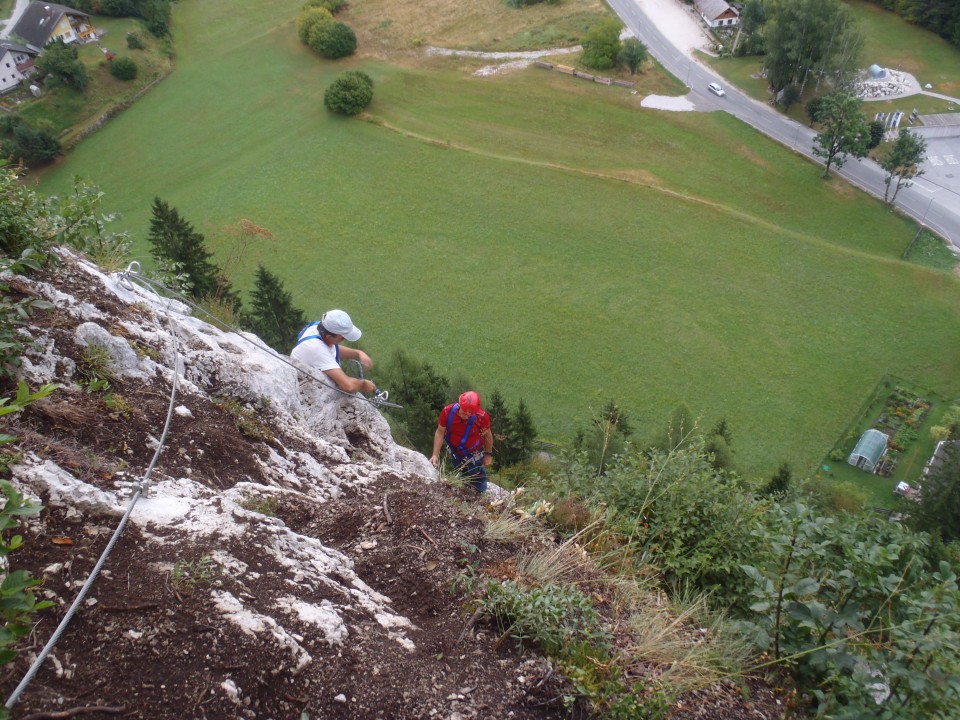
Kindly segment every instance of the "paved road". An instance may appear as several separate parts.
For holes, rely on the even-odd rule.
[[[706,89],[709,82],[722,79],[710,69],[697,62],[671,43],[644,12],[635,0],[610,0],[610,4],[624,23],[648,48],[653,56],[671,73],[691,88],[689,99],[699,108],[706,110],[724,110],[777,141],[822,164],[811,152],[816,132],[738,91],[725,85],[726,94],[723,98],[714,96]],[[960,251],[960,195],[955,188],[920,177],[914,186],[900,190],[896,204],[899,209],[944,237]],[[858,161],[851,159],[839,170],[831,170],[872,195],[882,198],[884,194],[884,172],[873,160]]]
[[[26,8],[29,4],[30,0],[17,0],[10,16],[6,21],[0,21],[4,23],[3,27],[0,31],[0,39],[4,39],[8,38],[12,29],[15,25]]]

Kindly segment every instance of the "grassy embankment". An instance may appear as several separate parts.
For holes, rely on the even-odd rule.
[[[98,181],[137,238],[143,256],[150,201],[156,195],[168,200],[205,233],[221,259],[229,255],[221,228],[245,217],[272,230],[276,239],[248,250],[240,265],[228,268],[237,285],[247,290],[258,261],[280,275],[309,315],[337,305],[348,309],[365,332],[365,346],[377,357],[401,347],[447,373],[466,372],[483,391],[499,387],[510,401],[525,398],[546,438],[562,439],[611,397],[621,402],[643,434],[652,434],[681,401],[711,425],[723,416],[729,421],[740,466],[748,475],[769,476],[784,459],[803,475],[818,465],[883,375],[896,374],[952,398],[960,395],[960,282],[948,275],[899,261],[914,227],[840,181],[821,182],[818,170],[724,114],[660,113],[639,108],[640,95],[534,69],[483,79],[467,74],[482,61],[425,58],[411,50],[393,64],[364,59],[325,63],[297,44],[292,22],[299,3],[249,6],[249,12],[236,12],[235,4],[188,1],[176,7],[178,70],[139,103],[79,146],[68,162],[44,179],[44,190],[62,193],[76,173]],[[361,66],[376,78],[368,122],[330,117],[322,108],[322,92],[339,71]],[[389,44],[368,41],[378,54]]]

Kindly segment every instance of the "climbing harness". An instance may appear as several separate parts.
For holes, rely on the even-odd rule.
[[[472,414],[466,424],[459,445],[455,447],[451,441],[451,427],[460,407],[460,403],[454,403],[452,406],[447,418],[447,423],[445,431],[445,441],[448,448],[453,459],[459,463],[463,462],[469,458],[475,458],[478,454],[477,449],[480,445],[482,441],[482,437],[478,436],[477,440],[468,449],[466,445],[469,438],[470,432],[478,415]]]

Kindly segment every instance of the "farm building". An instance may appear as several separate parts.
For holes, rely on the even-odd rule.
[[[695,8],[708,26],[712,28],[732,26],[737,25],[739,21],[739,12],[736,8],[731,6],[724,0],[697,0],[695,4]]]
[[[848,464],[869,472],[874,472],[883,456],[886,452],[888,439],[887,435],[875,429],[868,429],[861,437],[847,460]]]

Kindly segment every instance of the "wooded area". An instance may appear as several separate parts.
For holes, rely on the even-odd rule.
[[[960,45],[960,5],[953,0],[868,0],[874,4],[898,14],[910,22],[936,33],[955,45]]]

